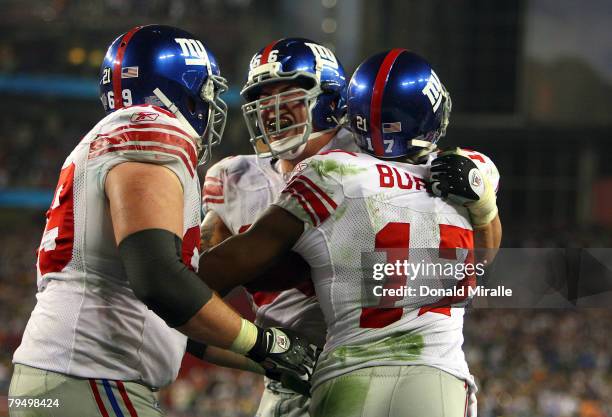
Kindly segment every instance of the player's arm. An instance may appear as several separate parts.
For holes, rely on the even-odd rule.
[[[479,262],[485,261],[490,262],[494,259],[495,255],[501,244],[502,229],[496,202],[496,191],[499,175],[493,164],[489,161],[489,167],[496,172],[492,173],[486,173],[481,170],[484,164],[477,165],[466,152],[459,148],[444,152],[432,162],[432,173],[429,186],[432,193],[437,196],[448,199],[454,202],[465,206],[468,210],[474,231],[475,249],[487,249],[477,252],[480,258]],[[479,154],[479,158],[484,160],[483,156]]]
[[[307,344],[295,335],[275,329],[262,329],[243,319],[225,303],[203,282],[181,262],[181,235],[183,224],[183,192],[181,184],[175,173],[163,166],[149,163],[127,162],[114,166],[107,175],[104,186],[108,198],[115,237],[128,280],[136,296],[167,323],[196,341],[214,345],[247,355],[258,362],[266,362],[269,366],[293,370],[299,373],[307,372],[299,361],[311,362]]]
[[[263,212],[258,219],[246,232],[232,237],[211,249],[204,252],[200,259],[200,276],[214,288],[225,285],[230,286],[243,285],[254,280],[261,274],[286,257],[305,231],[309,233],[325,222],[343,201],[344,196],[341,182],[331,174],[322,177],[319,171],[320,161],[334,160],[344,156],[332,155],[318,155],[302,162],[300,172],[294,172],[294,176],[287,184],[274,203]],[[298,264],[298,260],[305,263],[299,255],[295,254],[294,261],[290,261],[289,267],[279,267],[278,279],[269,279],[279,284],[278,290],[291,288],[305,279],[299,274],[282,274],[283,270],[297,271],[305,269]],[[309,192],[311,186],[318,192]],[[319,207],[315,212],[309,207]],[[256,283],[259,288],[259,278]],[[304,183],[310,184],[307,188]]]
[[[303,281],[310,278],[309,267],[298,254],[292,251],[288,252],[272,260],[270,267],[263,271],[259,271],[254,275],[243,275],[235,274],[234,279],[210,274],[211,264],[210,256],[200,256],[200,277],[205,280],[210,287],[221,294],[226,294],[237,286],[242,285],[249,287],[249,284],[256,285],[256,289],[262,291],[277,291],[290,288]],[[222,219],[214,210],[209,210],[205,216],[201,226],[201,249],[205,251],[219,244],[233,235]],[[270,279],[266,277],[286,277],[282,281]],[[253,256],[260,256],[256,252]],[[286,271],[292,271],[288,275]]]
[[[204,252],[200,258],[200,277],[208,283],[213,288],[230,288],[247,283],[256,278],[276,264],[278,260],[286,256],[304,231],[304,223],[289,212],[276,206],[270,206],[261,216],[246,232],[232,237]],[[292,287],[297,283],[287,277],[286,288]]]
[[[206,345],[190,339],[187,345],[187,352],[203,360],[214,364],[220,366],[243,370],[263,374],[264,372],[263,368],[253,361],[241,355],[236,354],[228,350]],[[222,219],[214,210],[208,210],[201,225],[201,250],[207,250],[219,244],[233,235]],[[212,288],[217,291],[223,296],[231,291],[235,287],[224,282],[215,282]],[[281,267],[287,268],[287,263],[293,261],[293,256],[283,257],[284,262],[281,262]],[[206,271],[207,264],[200,265],[200,271]],[[274,266],[267,272],[275,275]],[[297,273],[302,269],[293,268]],[[293,252],[289,252],[295,256],[300,256]]]
[[[203,252],[217,245],[233,235],[228,227],[227,227],[221,217],[213,210],[208,210],[200,227],[201,235],[201,242],[200,247]],[[223,297],[229,293],[233,287],[228,287],[220,285],[212,285],[208,283],[212,289],[218,292]],[[207,266],[200,264],[199,271],[202,271]],[[199,262],[202,262],[201,257]]]
[[[262,375],[266,375],[269,378],[280,382],[282,386],[293,391],[303,395],[310,396],[310,383],[287,372],[272,370],[267,370],[257,363],[247,357],[240,355],[228,350],[212,346],[208,346],[195,342],[190,339],[187,344],[187,352],[202,360],[219,366],[247,371]]]
[[[474,245],[475,249],[487,249],[484,251],[477,251],[479,259],[476,261],[489,263],[493,261],[501,244],[502,232],[502,226],[498,213],[492,221],[482,226],[474,227]]]
[[[162,166],[148,163],[128,162],[116,166],[107,175],[105,188],[109,203],[115,238],[131,285],[137,297],[173,327],[200,341],[228,348],[237,336],[241,325],[241,318],[222,301],[183,264],[178,253],[183,226],[183,193],[181,183],[173,172]],[[225,317],[223,321],[214,317]]]
[[[221,366],[254,371],[258,368],[263,372],[262,368],[256,363],[241,355],[236,354],[228,350],[211,346],[189,339],[187,343],[186,351],[199,359]],[[200,227],[201,233],[201,249],[205,250],[218,244],[232,235],[220,216],[210,209]],[[254,365],[254,369],[244,369],[248,365]]]
[[[203,344],[196,342],[191,339],[189,339],[187,343],[187,352],[199,359],[219,366],[243,370],[260,374],[264,374],[265,372],[264,368],[255,362],[244,356],[233,352],[229,350]]]
[[[197,345],[197,347],[193,347],[194,342],[190,340],[187,346],[187,351],[197,358],[219,366],[247,371],[262,375],[266,375],[269,378],[280,382],[282,386],[300,394],[310,397],[310,384],[306,381],[291,374],[286,372],[279,372],[275,370],[266,370],[261,366],[255,362],[243,356],[230,351],[212,346],[207,346]]]
[[[255,362],[244,356],[240,355],[228,350],[211,346],[206,349],[205,353],[202,358],[202,359],[210,363],[220,366],[252,372],[263,375],[265,372],[264,368]]]
[[[220,243],[233,235],[222,219],[214,210],[208,210],[200,227],[201,235],[201,246],[202,251],[207,250]]]

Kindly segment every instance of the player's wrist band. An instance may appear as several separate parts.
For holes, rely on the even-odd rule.
[[[496,196],[489,181],[483,177],[485,183],[486,191],[480,199],[468,205],[466,205],[469,211],[472,225],[476,228],[485,226],[491,222],[498,214],[498,208],[496,204]]]
[[[203,343],[198,342],[192,339],[188,339],[187,342],[186,348],[186,352],[200,359],[203,359],[205,354],[208,347],[208,345]]]
[[[485,214],[475,215],[470,212],[471,221],[474,228],[479,228],[483,227],[487,225],[496,217],[498,213],[498,209],[496,205],[493,209],[485,212]]]
[[[236,338],[230,347],[231,351],[244,355],[250,352],[257,343],[260,330],[258,327],[251,322],[243,318],[241,320],[241,328]]]

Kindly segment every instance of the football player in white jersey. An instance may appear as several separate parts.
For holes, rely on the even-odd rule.
[[[336,149],[358,152],[358,148],[349,131],[341,128],[341,121],[346,111],[346,92],[347,82],[342,65],[330,50],[312,41],[299,38],[288,38],[272,42],[255,54],[250,64],[248,78],[241,95],[249,102],[242,107],[256,154],[227,157],[207,170],[203,193],[203,210],[206,214],[202,226],[202,249],[206,250],[233,235],[244,232],[270,204],[277,199],[295,165],[318,153]],[[296,331],[321,348],[325,342],[326,326],[309,276],[295,288],[284,291],[253,291],[248,293],[256,316],[255,323],[261,326],[279,326]],[[284,387],[278,382],[266,378],[264,392],[256,417],[308,416],[309,399]],[[302,261],[299,256],[289,256],[280,265],[292,264],[292,268],[285,268],[296,276],[308,271],[298,267]]]
[[[454,295],[423,295],[420,289],[445,278],[436,271],[432,277],[419,272],[409,279],[405,272],[392,270],[382,277],[374,277],[376,262],[384,266],[412,257],[415,263],[441,264],[476,268],[473,252],[457,248],[499,248],[501,232],[495,194],[500,175],[491,160],[478,152],[457,149],[438,154],[435,143],[445,132],[451,107],[450,97],[430,65],[417,55],[398,48],[372,57],[362,63],[351,79],[348,92],[350,126],[363,153],[340,151],[318,154],[296,165],[292,178],[277,200],[249,229],[202,254],[208,270],[199,273],[208,281],[224,281],[226,285],[244,283],[292,249],[309,263],[316,293],[327,323],[327,340],[315,370],[310,411],[316,417],[454,416],[475,415],[474,386],[462,349],[462,331],[466,288],[474,285],[474,273],[451,275]]]
[[[11,416],[162,416],[153,391],[175,380],[188,338],[212,345],[209,354],[230,357],[248,369],[267,368],[304,374],[312,356],[307,343],[288,330],[262,329],[241,318],[198,278],[201,191],[196,171],[198,160],[204,159],[210,145],[221,140],[227,106],[218,96],[227,88],[212,54],[190,33],[169,26],[152,25],[134,28],[119,37],[109,46],[101,71],[101,99],[108,114],[83,138],[64,162],[38,253],[38,299],[13,360],[16,365],[8,394],[16,400],[36,396],[38,407],[13,401]]]

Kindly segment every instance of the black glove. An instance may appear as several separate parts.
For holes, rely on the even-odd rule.
[[[277,368],[272,370],[266,370],[265,375],[270,379],[279,382],[283,388],[289,389],[301,395],[309,397],[311,396],[310,391],[311,385],[309,381],[306,376],[301,377],[296,375],[292,372],[286,371],[279,371]]]
[[[433,161],[431,167],[431,177],[430,188],[432,193],[438,197],[449,198],[463,205],[470,202],[478,201],[484,188],[480,172],[475,163],[469,158],[453,151],[443,153]]]
[[[436,196],[448,199],[468,208],[474,226],[488,224],[497,214],[497,209],[495,192],[489,180],[471,159],[459,148],[441,153],[439,157],[432,161],[430,182],[427,189]]]
[[[309,380],[309,376],[312,375],[313,370],[312,368],[308,369],[308,374],[302,377],[298,376],[292,372],[281,371],[277,368],[274,369],[266,370],[265,374],[269,379],[280,382],[281,386],[285,388],[307,397],[311,397],[310,389],[311,385]],[[310,345],[310,347],[315,353],[315,363],[322,350],[314,345]]]
[[[281,374],[285,372],[293,373],[298,376],[305,376],[307,380],[310,378],[314,365],[316,352],[306,340],[291,330],[278,328],[271,328],[263,329],[258,327],[257,341],[253,347],[246,356],[261,364],[267,372],[272,371]]]

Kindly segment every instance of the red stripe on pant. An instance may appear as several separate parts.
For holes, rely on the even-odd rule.
[[[122,381],[116,381],[117,387],[124,402],[129,412],[131,417],[138,417],[138,415],[128,395],[124,385]]]
[[[466,390],[466,399],[464,409],[464,417],[467,417],[468,414],[468,410],[469,394],[470,396],[468,386],[466,381],[464,386]]]
[[[93,379],[89,379],[89,384],[93,393],[96,403],[99,409],[102,416],[105,417],[110,417],[106,409],[99,392],[96,381]]]

